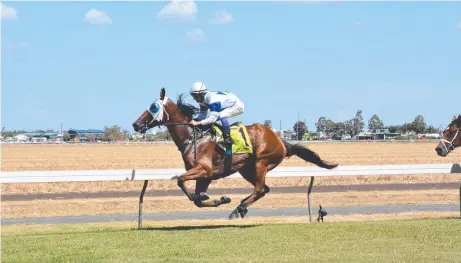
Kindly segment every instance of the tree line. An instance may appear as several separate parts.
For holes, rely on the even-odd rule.
[[[325,116],[321,116],[315,124],[315,132],[322,132],[333,138],[340,138],[345,135],[355,136],[364,131],[365,125],[362,114],[362,110],[358,110],[353,118],[343,121],[336,122]],[[413,121],[398,125],[385,125],[378,115],[374,114],[368,121],[368,131],[373,132],[380,129],[388,129],[390,133],[400,133],[404,134],[413,133],[417,134],[432,133],[440,133],[439,129],[431,125],[427,125],[422,115],[417,115]],[[104,126],[104,133],[98,136],[94,135],[89,135],[85,136],[86,141],[94,141],[98,140],[105,141],[128,140],[141,140],[145,141],[170,140],[171,138],[168,131],[161,131],[155,134],[144,134],[141,138],[132,136],[128,130],[124,129],[117,125]],[[299,140],[310,133],[307,124],[302,121],[296,121],[293,126],[293,130]],[[12,137],[18,134],[25,133],[28,131],[20,130],[6,131],[3,127],[2,134],[5,137]],[[31,131],[38,133],[59,133],[51,128],[47,130],[37,130]],[[272,120],[265,120],[264,125],[272,128]],[[69,140],[69,134],[64,130],[63,135],[65,141]],[[81,140],[78,136],[75,140]]]
[[[348,135],[352,137],[357,135],[364,131],[365,126],[365,122],[362,114],[362,110],[358,110],[354,118],[348,120],[336,122],[325,116],[321,116],[315,124],[315,132],[322,132],[333,138],[340,138],[345,135]],[[391,133],[398,133],[407,134],[412,133],[416,134],[435,133],[440,133],[439,129],[426,123],[424,118],[422,115],[418,115],[410,122],[399,125],[385,125],[378,115],[374,114],[368,121],[368,131],[373,132],[380,129],[387,129]],[[307,134],[309,134],[309,130],[307,124],[302,121],[296,121],[293,126],[293,130],[297,137],[297,139],[300,139]],[[264,125],[272,128],[271,120],[265,120]]]

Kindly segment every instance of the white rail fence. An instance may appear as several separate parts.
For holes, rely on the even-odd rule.
[[[144,194],[149,180],[171,180],[172,177],[184,173],[185,169],[144,169],[134,170],[88,170],[66,171],[37,171],[3,172],[0,173],[0,183],[4,184],[17,183],[43,183],[66,182],[118,181],[144,181],[144,183],[139,199],[138,229],[142,228],[142,207]],[[309,221],[312,222],[311,194],[315,177],[336,176],[368,176],[391,175],[415,175],[442,174],[461,173],[461,166],[458,164],[414,164],[410,165],[380,165],[358,166],[339,166],[333,170],[329,170],[317,167],[279,167],[269,172],[266,177],[310,177],[310,181],[307,193],[309,216]],[[239,172],[225,178],[241,178]],[[461,186],[460,188],[460,213],[461,211]]]

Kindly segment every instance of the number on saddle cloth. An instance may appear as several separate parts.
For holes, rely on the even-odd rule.
[[[231,138],[234,142],[232,146],[232,154],[236,154],[253,153],[253,147],[247,131],[245,126],[241,122],[237,122],[230,125],[230,134]],[[222,126],[217,123],[214,123],[213,128],[216,132],[218,138],[217,142],[221,149],[225,150],[224,144],[222,146],[223,141],[222,132]]]

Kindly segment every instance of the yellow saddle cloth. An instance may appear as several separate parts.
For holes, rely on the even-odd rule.
[[[233,142],[232,147],[232,154],[253,154],[253,149],[252,144],[248,133],[246,128],[244,124],[240,122],[236,122],[230,126],[230,135]],[[221,128],[217,125],[213,125],[213,128],[218,136],[217,141],[218,144],[222,145],[224,141],[223,140],[222,132]]]

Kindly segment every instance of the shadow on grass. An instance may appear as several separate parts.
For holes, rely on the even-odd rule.
[[[212,225],[206,226],[208,225],[200,226],[184,226],[164,227],[146,227],[139,230],[146,230],[165,231],[187,231],[192,230],[213,229],[234,228],[243,229],[261,226],[261,224],[254,224],[252,225]],[[133,228],[133,230],[138,230],[137,228]]]

